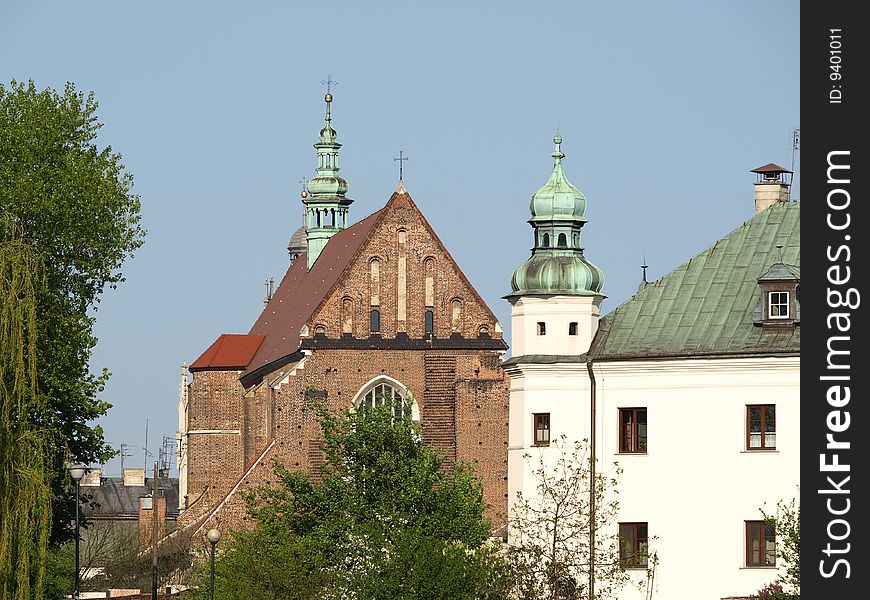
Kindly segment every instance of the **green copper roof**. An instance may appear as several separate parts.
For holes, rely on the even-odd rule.
[[[573,220],[585,222],[586,199],[582,192],[570,183],[565,176],[561,162],[565,155],[561,150],[562,137],[558,134],[553,139],[557,147],[551,155],[554,160],[554,167],[549,179],[532,197],[530,203],[530,209],[533,221],[560,220]]]
[[[601,295],[604,283],[604,273],[585,257],[581,243],[581,229],[587,221],[585,217],[586,197],[568,181],[564,174],[561,162],[565,155],[561,150],[562,137],[557,134],[554,138],[556,149],[551,155],[555,161],[553,170],[546,184],[533,195],[530,204],[531,218],[529,222],[534,231],[534,244],[531,257],[516,269],[511,279],[511,292],[505,298],[533,295],[573,295],[588,296]]]
[[[336,142],[337,134],[331,124],[331,110],[332,94],[327,94],[325,98],[326,102],[325,126],[321,129],[319,142],[313,145],[317,149],[318,164],[316,170],[317,176],[308,183],[309,200],[305,203],[309,203],[328,198],[341,197],[347,192],[347,182],[339,176],[339,150],[342,145]]]
[[[317,152],[316,177],[308,182],[308,192],[303,201],[306,207],[306,222],[305,226],[306,236],[308,268],[311,268],[332,236],[349,225],[348,208],[353,201],[346,196],[347,182],[339,176],[339,150],[341,146],[336,140],[337,135],[331,124],[331,109],[332,95],[328,92],[324,98],[326,103],[325,124],[320,131],[319,142],[313,145]]]
[[[800,326],[777,328],[758,327],[754,323],[753,314],[762,301],[759,279],[781,271],[799,279],[800,265],[800,204],[795,202],[776,202],[690,260],[659,280],[651,283],[603,318],[590,354],[601,360],[655,357],[683,357],[725,355],[796,355],[800,348]]]

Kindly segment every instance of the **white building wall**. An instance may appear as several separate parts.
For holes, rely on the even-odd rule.
[[[655,575],[655,599],[720,598],[753,594],[777,577],[777,568],[745,567],[745,521],[762,520],[760,509],[763,505],[772,514],[779,499],[789,500],[798,496],[800,411],[799,396],[799,357],[784,358],[642,361],[595,364],[598,393],[598,445],[600,464],[619,463],[624,470],[619,483],[620,522],[648,522],[649,536],[658,538],[649,543],[659,560]],[[776,404],[776,451],[746,451],[746,406],[752,404]],[[646,454],[619,454],[619,408],[647,407],[648,447]],[[644,594],[627,589],[620,599],[644,598]],[[637,579],[645,579],[646,571],[638,570]]]
[[[604,296],[526,296],[512,300],[511,318],[512,322],[511,341],[512,355],[517,356],[542,354],[551,355],[579,355],[587,352],[597,328],[601,302]],[[569,335],[569,325],[573,322],[578,323],[576,335]],[[541,322],[546,324],[546,335],[539,335],[537,325]]]

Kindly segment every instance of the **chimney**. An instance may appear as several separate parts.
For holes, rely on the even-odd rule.
[[[90,468],[81,480],[80,485],[83,487],[98,487],[101,485],[101,481],[102,469],[96,468]]]
[[[144,550],[152,545],[153,517],[152,511],[154,506],[153,498],[150,496],[143,496],[139,498],[138,523],[138,535],[139,549]],[[156,504],[158,512],[157,518],[158,522],[158,540],[163,538],[166,534],[166,516],[167,512],[166,497],[162,494],[162,490],[158,490],[158,495]]]
[[[755,186],[755,215],[777,202],[788,202],[789,199],[792,171],[772,163],[750,170],[757,175]],[[787,179],[785,174],[789,175]]]
[[[123,480],[124,486],[145,486],[145,468],[140,469],[126,468],[123,471]]]

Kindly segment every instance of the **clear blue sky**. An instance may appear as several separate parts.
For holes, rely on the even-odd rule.
[[[314,144],[323,119],[323,79],[335,78],[333,113],[354,222],[383,207],[398,182],[397,155],[405,151],[405,186],[473,284],[510,333],[509,305],[503,299],[512,271],[529,256],[528,200],[550,175],[553,133],[561,131],[566,174],[589,200],[583,238],[586,256],[606,272],[604,313],[628,298],[637,288],[645,255],[651,280],[662,276],[753,215],[753,167],[772,162],[791,167],[793,129],[799,127],[799,3],[787,0],[471,2],[209,2],[5,1],[0,8],[0,81],[33,79],[40,88],[74,82],[79,90],[94,92],[100,104],[101,141],[121,153],[140,197],[147,242],[123,268],[127,281],[116,290],[107,290],[97,313],[94,371],[106,367],[114,374],[103,396],[115,406],[101,422],[109,442],[135,444],[128,466],[140,466],[147,418],[152,452],[163,435],[175,435],[180,364],[193,361],[220,333],[246,333],[262,308],[263,279],[286,271],[288,238],[302,221],[298,179],[314,174]],[[800,152],[792,196],[800,198]],[[106,469],[118,472],[117,458]]]

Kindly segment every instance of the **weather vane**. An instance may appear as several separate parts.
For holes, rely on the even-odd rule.
[[[331,74],[329,74],[327,79],[321,81],[321,84],[327,86],[327,94],[331,94],[331,85],[338,85],[337,81],[333,80]]]
[[[410,158],[403,156],[403,151],[399,150],[399,157],[397,158],[393,158],[394,161],[399,161],[400,171],[400,183],[403,179],[403,161],[407,161]]]

